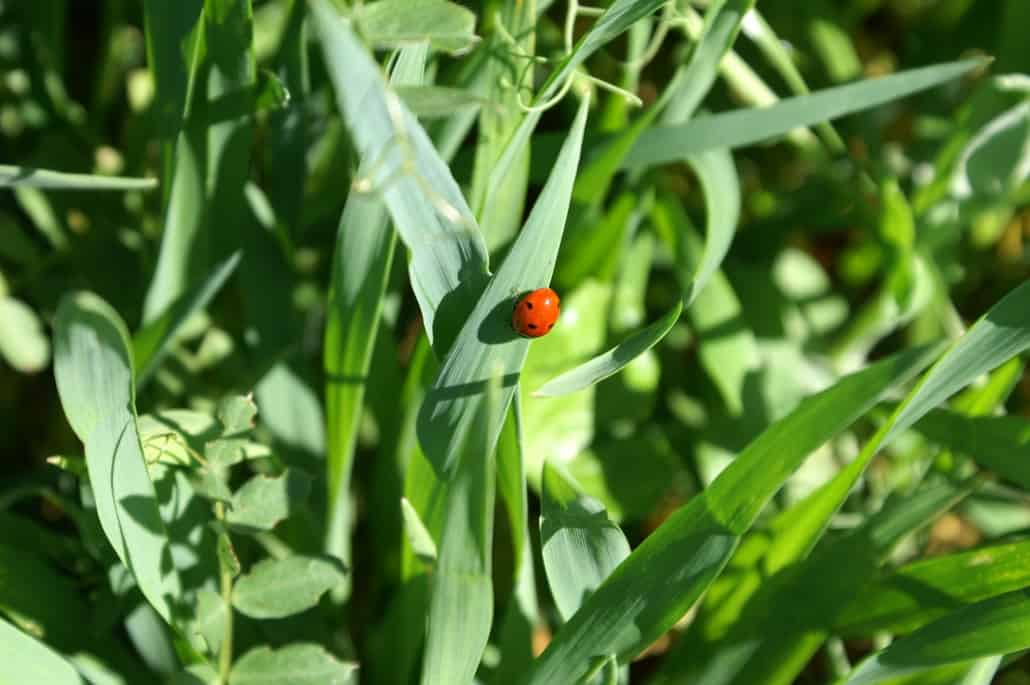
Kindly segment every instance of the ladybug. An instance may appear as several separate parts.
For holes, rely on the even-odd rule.
[[[560,301],[558,296],[552,289],[544,287],[534,290],[522,297],[518,302],[512,315],[512,325],[515,331],[523,337],[534,338],[540,337],[549,332],[557,320],[560,312]]]

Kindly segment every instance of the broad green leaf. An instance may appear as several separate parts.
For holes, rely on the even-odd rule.
[[[475,418],[488,421],[491,449],[496,442],[526,357],[529,341],[516,335],[511,325],[511,314],[517,295],[547,285],[551,278],[567,215],[590,102],[584,99],[558,160],[530,215],[499,270],[490,280],[460,332],[421,408],[418,419],[418,437],[426,456],[439,472],[446,473],[453,468],[465,436]],[[494,415],[482,417],[479,411],[484,399],[483,392],[488,374],[499,368],[502,378],[501,398]]]
[[[435,49],[453,53],[465,52],[478,41],[475,31],[476,13],[448,0],[381,0],[374,3],[359,6],[353,18],[362,35],[375,47],[398,48],[426,42]]]
[[[60,190],[150,190],[157,187],[157,179],[111,177],[95,175],[67,173],[21,166],[0,165],[0,187],[24,187]]]
[[[352,513],[348,511],[350,478],[372,355],[378,334],[387,280],[396,244],[396,233],[389,224],[386,207],[380,196],[351,189],[338,225],[331,279],[323,359],[326,376],[328,522],[325,548],[328,553],[346,561],[349,557],[348,528]],[[401,51],[393,75],[393,82],[416,84],[423,82],[428,48],[423,44]],[[359,167],[358,177],[368,174],[377,163],[374,157],[365,154]]]
[[[167,183],[173,171],[172,145],[184,122],[194,81],[197,50],[203,50],[202,35],[204,0],[185,0],[171,4],[160,0],[146,0],[143,4],[148,66],[154,78],[155,101],[153,106],[157,122],[157,129],[163,144],[164,161],[162,175]]]
[[[972,659],[1015,652],[1030,648],[1030,590],[1022,589],[961,608],[907,636],[898,639],[885,649],[874,654],[853,670],[846,681],[846,685],[869,685],[929,667]]]
[[[147,463],[160,461],[187,467],[195,462],[192,452],[204,455],[219,467],[230,466],[245,459],[254,459],[270,456],[270,449],[266,446],[245,438],[221,438],[222,428],[215,418],[205,413],[181,409],[172,409],[138,417],[138,427]]]
[[[550,380],[532,394],[535,396],[554,397],[571,393],[593,385],[618,372],[640,355],[653,347],[669,332],[678,319],[682,309],[682,303],[678,301],[672,309],[655,322],[633,334],[617,346],[594,358]]]
[[[608,517],[603,505],[593,498],[580,494],[566,476],[548,462],[544,467],[542,478],[542,508],[540,520],[541,551],[549,586],[556,605],[563,619],[567,620],[574,615],[584,601],[630,553],[630,546],[623,532]]]
[[[310,490],[311,479],[302,472],[293,469],[289,469],[277,476],[256,475],[248,481],[233,494],[231,509],[227,512],[226,521],[234,528],[243,532],[253,532],[271,530],[280,521],[290,515],[307,496]]]
[[[809,126],[874,107],[945,83],[984,65],[985,61],[977,59],[925,67],[783,100],[767,108],[740,110],[695,119],[685,124],[654,128],[644,133],[624,162],[625,168],[638,168],[678,161],[689,155],[717,148],[736,148],[756,143],[785,134],[798,127]]]
[[[178,574],[168,567],[169,542],[156,499],[154,486],[147,471],[135,413],[135,388],[131,350],[125,325],[111,307],[92,293],[69,294],[60,303],[55,322],[55,374],[62,407],[75,433],[84,444],[89,480],[104,533],[122,562],[132,573],[145,597],[166,622],[175,624],[176,613],[171,602],[181,594]]]
[[[210,653],[217,654],[225,635],[225,626],[230,614],[230,608],[220,594],[209,588],[201,588],[197,594],[197,606],[194,621],[191,627],[192,631],[203,639]]]
[[[252,649],[239,658],[234,664],[229,677],[229,685],[350,685],[356,682],[357,664],[341,661],[318,644],[295,643],[274,650],[266,646]]]
[[[422,685],[441,683],[472,684],[488,640],[493,617],[492,549],[496,478],[494,448],[497,438],[488,419],[495,415],[501,399],[501,374],[497,370],[489,374],[483,402],[478,407],[473,429],[462,436],[457,464],[451,478],[444,483],[443,525],[437,562],[432,571],[426,641],[421,678]]]
[[[746,448],[708,488],[674,513],[611,574],[553,639],[526,681],[534,684],[575,682],[589,671],[592,658],[599,654],[617,654],[621,663],[627,662],[677,621],[716,577],[761,509],[806,456],[870,409],[889,388],[904,382],[931,361],[937,349],[920,348],[891,357],[844,378],[830,388],[803,401],[793,412],[773,425]]]
[[[266,559],[258,563],[247,573],[238,578],[233,586],[232,605],[242,613],[253,618],[262,619],[283,618],[316,606],[321,595],[342,583],[345,573],[340,563],[333,559],[294,555],[279,559]]]
[[[36,313],[25,303],[0,292],[0,356],[17,371],[24,373],[33,373],[42,370],[50,360],[50,343],[44,331],[42,323]]]
[[[864,636],[879,631],[898,633],[909,632],[962,606],[1030,585],[1030,541],[1018,541],[988,546],[943,556],[915,561],[882,578],[871,579],[860,594],[836,620],[833,631],[844,636]]]
[[[15,628],[0,618],[0,677],[4,682],[17,683],[47,683],[47,685],[85,685],[86,681],[81,677],[73,665],[46,645]]]
[[[337,101],[360,157],[368,164],[367,174],[355,180],[361,190],[381,194],[399,234],[411,252],[409,274],[430,340],[442,356],[487,280],[488,258],[476,221],[450,172],[416,118],[386,85],[378,66],[354,34],[348,21],[340,17],[327,0],[313,0],[311,21],[323,49],[324,59],[337,95]]]
[[[137,365],[137,389],[144,387],[166,356],[175,341],[176,336],[193,314],[204,310],[235,270],[242,255],[238,252],[217,266],[203,281],[171,303],[166,310],[137,332],[133,339],[133,348],[134,358]]]
[[[485,98],[462,88],[442,86],[399,85],[394,89],[414,115],[421,118],[437,118],[450,116],[461,110],[492,106],[491,102]]]

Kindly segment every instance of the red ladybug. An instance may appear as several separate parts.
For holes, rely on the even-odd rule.
[[[540,337],[549,332],[557,320],[560,312],[560,301],[558,296],[552,289],[545,287],[531,291],[518,301],[512,316],[512,326],[518,334],[524,337],[535,338]]]

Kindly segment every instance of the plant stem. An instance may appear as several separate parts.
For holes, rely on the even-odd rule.
[[[232,597],[233,571],[226,564],[220,563],[220,582],[222,598],[226,608],[226,617],[223,635],[219,653],[219,683],[224,685],[228,683],[233,659],[233,620]],[[216,502],[214,506],[216,517],[220,520],[224,520],[225,512],[224,503]]]

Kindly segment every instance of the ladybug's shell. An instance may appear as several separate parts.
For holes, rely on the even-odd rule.
[[[518,334],[524,337],[535,338],[540,337],[549,332],[557,320],[560,312],[560,301],[558,295],[549,288],[540,288],[527,294],[519,300],[515,308],[512,319],[512,326]]]

